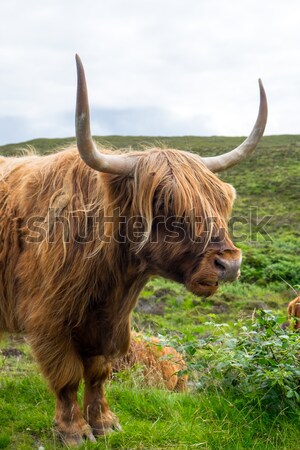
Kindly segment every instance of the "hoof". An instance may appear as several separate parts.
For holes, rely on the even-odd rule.
[[[94,436],[98,436],[105,435],[112,433],[114,431],[122,431],[122,428],[120,424],[116,415],[109,410],[104,413],[99,417],[86,417],[86,419],[89,424],[90,425],[93,432]]]
[[[116,431],[123,431],[121,426],[118,421],[117,423],[113,425],[113,430]]]
[[[115,415],[113,422],[109,422],[101,421],[102,422],[96,424],[92,427],[93,433],[96,436],[106,435],[111,433],[115,431],[122,431],[122,428],[118,421],[118,420]]]
[[[95,443],[96,441],[95,436],[94,436],[91,428],[87,425],[84,429],[74,433],[65,431],[56,430],[56,432],[59,438],[63,444],[70,448],[73,448],[78,446],[82,444],[83,442],[88,441]]]

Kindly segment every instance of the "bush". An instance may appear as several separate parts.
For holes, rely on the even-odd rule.
[[[236,323],[233,332],[225,332],[228,328],[228,324],[213,324],[217,333],[194,343],[188,343],[189,355],[193,355],[190,368],[197,371],[198,389],[212,389],[225,390],[239,402],[249,402],[257,404],[271,412],[285,411],[286,413],[300,409],[300,391],[299,387],[300,373],[300,361],[299,357],[300,341],[300,335],[289,329],[282,329],[280,325],[285,319],[276,317],[269,311],[260,310],[256,314],[249,326]],[[195,351],[190,352],[191,344]]]
[[[266,285],[270,282],[279,282],[284,281],[292,285],[299,283],[299,256],[300,240],[296,233],[291,233],[281,237],[273,237],[271,242],[243,242],[238,245],[243,251],[243,255],[242,274],[241,281],[251,283],[252,281],[261,285]]]

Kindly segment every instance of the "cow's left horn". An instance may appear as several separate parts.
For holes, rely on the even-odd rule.
[[[77,89],[76,118],[76,132],[77,146],[81,157],[87,165],[98,171],[107,173],[129,175],[133,170],[137,161],[135,157],[99,153],[92,139],[90,128],[90,120],[87,87],[83,65],[78,55],[76,55],[77,73],[78,80]]]
[[[205,157],[201,158],[205,165],[213,172],[219,172],[224,170],[238,163],[248,156],[256,147],[258,145],[259,141],[263,134],[266,125],[268,112],[267,101],[265,91],[261,80],[259,78],[260,100],[260,104],[258,116],[255,124],[253,129],[251,133],[245,141],[241,143],[238,147],[227,153],[223,154],[219,156],[209,157]]]

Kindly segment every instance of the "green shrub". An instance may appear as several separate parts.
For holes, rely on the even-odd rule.
[[[262,285],[266,285],[271,282],[283,280],[292,285],[299,283],[300,266],[299,261],[300,253],[299,255],[300,243],[299,238],[291,234],[283,239],[273,238],[272,242],[246,243],[239,245],[243,251],[243,260],[241,281],[246,282],[254,282]]]
[[[234,331],[226,332],[228,328],[227,324],[214,324],[216,333],[196,342],[188,343],[188,354],[193,356],[190,368],[197,373],[198,389],[214,389],[225,391],[234,398],[235,402],[254,403],[268,411],[277,413],[285,411],[287,413],[298,410],[300,405],[300,360],[299,356],[300,342],[300,335],[288,329],[284,329],[280,326],[284,319],[276,317],[270,312],[261,310],[256,313],[251,324],[247,325],[236,322]]]

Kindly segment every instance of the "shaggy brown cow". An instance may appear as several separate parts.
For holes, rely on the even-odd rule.
[[[1,181],[0,186],[0,331],[26,333],[40,367],[56,397],[55,427],[67,444],[79,444],[84,438],[94,441],[95,436],[119,427],[116,416],[110,411],[104,395],[104,383],[109,374],[112,360],[125,354],[129,348],[130,334],[130,317],[139,293],[151,275],[158,275],[182,283],[196,295],[207,296],[216,292],[219,282],[235,280],[239,275],[241,253],[230,240],[226,226],[235,195],[232,187],[219,179],[213,172],[224,170],[240,161],[255,148],[264,130],[267,117],[267,105],[264,91],[260,81],[260,110],[255,126],[249,137],[237,148],[221,156],[202,158],[194,154],[171,149],[152,148],[145,151],[120,154],[104,151],[100,153],[91,139],[86,85],[82,64],[77,56],[78,84],[76,122],[77,146],[46,156],[33,155],[16,158],[0,158]],[[86,382],[82,413],[77,402],[77,389],[82,378]]]
[[[125,370],[132,367],[136,364],[141,365],[143,371],[145,384],[151,386],[165,386],[168,390],[182,392],[186,390],[187,386],[187,375],[184,373],[187,368],[186,364],[181,354],[172,347],[161,345],[160,340],[154,336],[149,339],[145,339],[142,335],[133,333],[131,337],[130,347],[128,353],[114,363],[112,369],[113,373]]]

